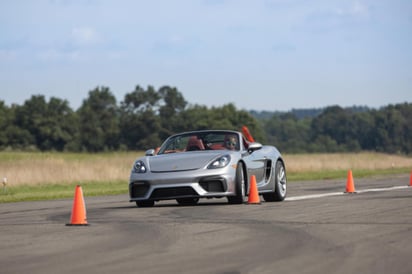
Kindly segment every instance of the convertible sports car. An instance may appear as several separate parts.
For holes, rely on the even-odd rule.
[[[138,207],[150,207],[154,206],[155,201],[176,199],[179,205],[195,205],[202,198],[218,198],[227,197],[229,204],[242,204],[249,192],[249,183],[251,176],[255,175],[258,191],[267,202],[284,200],[286,196],[286,171],[284,161],[280,153],[274,146],[264,145],[254,141],[250,135],[235,131],[227,130],[203,130],[182,133],[171,136],[165,140],[158,151],[154,149],[147,150],[144,157],[137,159],[134,163],[130,175],[129,188],[130,202],[136,202]]]

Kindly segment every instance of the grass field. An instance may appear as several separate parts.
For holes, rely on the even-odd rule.
[[[104,195],[127,193],[128,189],[128,178],[133,161],[144,153],[140,152],[128,152],[89,154],[83,153],[37,153],[15,152],[0,152],[0,179],[7,178],[7,182],[0,191],[0,203],[6,202],[67,198],[72,197],[76,185],[82,185],[85,196]],[[296,154],[284,155],[289,182],[305,180],[344,178],[350,168],[355,177],[376,176],[381,175],[409,173],[412,169],[412,157],[364,152],[363,153],[333,154]]]

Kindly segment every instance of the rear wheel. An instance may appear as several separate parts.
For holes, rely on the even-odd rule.
[[[137,207],[153,207],[155,202],[150,200],[146,201],[136,201],[136,203]]]
[[[239,163],[238,164],[236,170],[235,185],[235,189],[236,195],[227,197],[230,204],[243,204],[246,193],[246,184],[245,180],[243,164]]]
[[[198,203],[199,199],[200,198],[179,198],[175,200],[177,201],[179,205],[185,206],[196,205]]]
[[[264,200],[269,202],[278,201],[282,201],[285,199],[287,191],[287,184],[286,171],[283,162],[278,160],[276,163],[275,169],[274,180],[275,188],[274,192],[268,193],[263,194],[263,196]]]

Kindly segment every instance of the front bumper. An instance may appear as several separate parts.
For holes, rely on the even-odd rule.
[[[232,173],[234,174],[222,172],[220,174],[198,175],[185,171],[187,172],[159,173],[139,174],[133,173],[131,174],[129,186],[129,191],[130,201],[159,200],[165,200],[181,198],[208,198],[232,196],[235,195],[235,190],[234,181],[235,172]]]

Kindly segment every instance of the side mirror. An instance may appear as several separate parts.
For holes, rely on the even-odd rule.
[[[145,156],[154,156],[155,154],[155,149],[150,149],[145,152]]]
[[[257,142],[252,142],[254,143],[249,144],[248,148],[248,152],[251,153],[262,148],[262,144]]]

